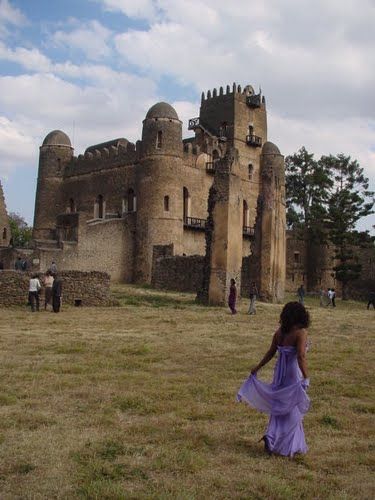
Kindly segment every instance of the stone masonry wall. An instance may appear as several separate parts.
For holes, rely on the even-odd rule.
[[[199,255],[195,255],[191,256],[178,256],[159,258],[154,261],[152,284],[155,288],[173,290],[183,292],[196,292],[201,285],[203,270],[203,265],[204,257]]]
[[[115,301],[110,296],[110,277],[107,273],[99,272],[66,271],[59,274],[63,284],[62,298],[63,304],[67,304],[74,305],[75,299],[82,299],[82,306],[106,306],[115,305]],[[31,274],[17,271],[0,271],[0,307],[6,307],[18,305],[26,305],[28,298],[28,292],[29,282]],[[44,292],[42,288],[41,297],[41,305],[44,300]]]

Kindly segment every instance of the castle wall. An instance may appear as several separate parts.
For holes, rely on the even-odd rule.
[[[8,218],[4,196],[2,186],[0,181],[0,247],[8,247],[10,242],[11,237],[11,233]]]
[[[107,306],[115,304],[110,295],[110,278],[108,274],[100,272],[90,272],[66,271],[58,274],[62,281],[63,291],[63,304],[74,305],[75,299],[82,299],[82,306]],[[18,305],[26,306],[28,299],[29,280],[32,274],[15,271],[0,271],[0,306],[7,307]],[[44,300],[44,291],[43,289],[40,297],[41,305],[41,310]]]

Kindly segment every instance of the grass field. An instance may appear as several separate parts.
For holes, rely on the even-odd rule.
[[[259,304],[257,316],[246,316],[248,301],[243,301],[234,317],[224,308],[207,308],[195,305],[193,295],[161,292],[128,286],[116,286],[113,293],[122,306],[110,308],[66,308],[59,314],[41,312],[32,314],[25,308],[0,309],[1,373],[0,390],[0,499],[78,498],[117,499],[197,499],[223,498],[260,499],[374,499],[374,375],[373,371],[375,312],[366,310],[364,304],[338,302],[337,310],[321,309],[313,298],[306,300],[313,320],[309,335],[313,345],[309,355],[312,407],[304,422],[309,454],[293,459],[266,456],[260,442],[268,418],[235,401],[236,392],[245,377],[267,348],[276,327],[281,305]],[[274,362],[258,374],[263,379],[270,378]]]

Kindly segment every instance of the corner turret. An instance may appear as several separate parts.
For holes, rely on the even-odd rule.
[[[142,156],[159,155],[165,155],[182,156],[182,123],[179,119],[175,110],[170,104],[163,102],[159,102],[149,109],[143,122],[142,139]]]

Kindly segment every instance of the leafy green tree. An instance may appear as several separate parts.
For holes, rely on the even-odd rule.
[[[11,242],[14,247],[27,247],[32,239],[32,228],[28,226],[27,222],[25,221],[23,217],[16,213],[11,212],[8,217],[10,227],[11,231]]]
[[[326,241],[326,233],[324,229],[324,221],[326,217],[330,189],[333,183],[330,172],[326,165],[314,159],[314,155],[309,153],[303,146],[297,153],[287,157],[285,161],[286,169],[286,187],[287,221],[288,227],[294,230],[298,237],[306,242],[306,255],[305,268],[307,272],[307,288],[311,289],[316,286],[318,277],[317,272],[320,245]]]
[[[319,163],[331,172],[333,182],[330,192],[326,221],[327,235],[335,247],[335,258],[336,264],[334,268],[337,280],[342,283],[342,298],[347,299],[347,288],[349,282],[356,279],[360,276],[361,266],[358,262],[355,247],[370,244],[371,237],[366,233],[356,231],[355,226],[361,218],[374,213],[374,193],[368,190],[369,182],[358,162],[343,154],[335,155],[324,156],[320,159]]]

